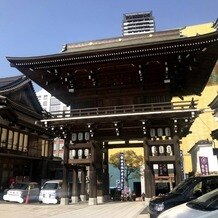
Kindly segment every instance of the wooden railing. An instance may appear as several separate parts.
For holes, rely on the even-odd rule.
[[[146,104],[126,105],[117,106],[103,107],[89,108],[77,109],[61,111],[58,111],[51,113],[53,119],[54,118],[74,117],[91,116],[105,115],[114,114],[118,114],[135,113],[146,112],[163,111],[167,111],[172,110],[170,111],[180,110],[195,109],[197,104],[197,101],[182,101],[180,102],[172,102],[152,103]]]

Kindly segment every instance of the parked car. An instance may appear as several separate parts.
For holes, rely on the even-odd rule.
[[[194,217],[203,218],[217,218],[218,216],[218,188],[198,198],[187,203],[182,204],[165,211],[158,216],[158,218],[169,218],[173,217],[180,218],[190,218]]]
[[[61,196],[62,180],[50,180],[45,182],[40,191],[39,198],[39,202],[41,203],[52,204],[56,204],[60,202]]]
[[[154,218],[156,217],[162,212],[168,209],[192,200],[208,192],[217,188],[218,186],[218,175],[211,175],[207,176],[201,176],[191,177],[183,181],[170,192],[168,194],[155,197],[155,198],[150,199],[148,211],[149,210],[150,217]]]
[[[13,185],[13,188],[8,189],[4,195],[3,196],[3,200],[7,201],[16,202],[22,203],[26,201],[27,195],[29,201],[38,200],[40,190],[39,187],[38,183],[34,182],[20,182]]]

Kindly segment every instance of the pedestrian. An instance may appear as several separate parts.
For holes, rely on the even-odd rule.
[[[145,196],[144,191],[141,195],[143,201],[145,201]]]
[[[136,199],[136,195],[134,191],[132,194],[132,200],[135,201]]]

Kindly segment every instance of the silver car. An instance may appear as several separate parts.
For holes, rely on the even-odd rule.
[[[3,200],[7,201],[23,203],[29,201],[33,201],[33,200],[37,201],[38,199],[40,190],[39,187],[38,183],[34,182],[21,182],[14,184],[13,188],[8,189],[5,195],[3,195]]]

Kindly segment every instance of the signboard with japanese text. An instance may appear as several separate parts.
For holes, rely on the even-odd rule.
[[[120,153],[120,189],[123,190],[124,190],[124,186],[125,176],[125,166],[124,153]]]
[[[199,157],[200,167],[202,175],[208,175],[209,174],[209,170],[208,157],[203,157],[201,156]]]

